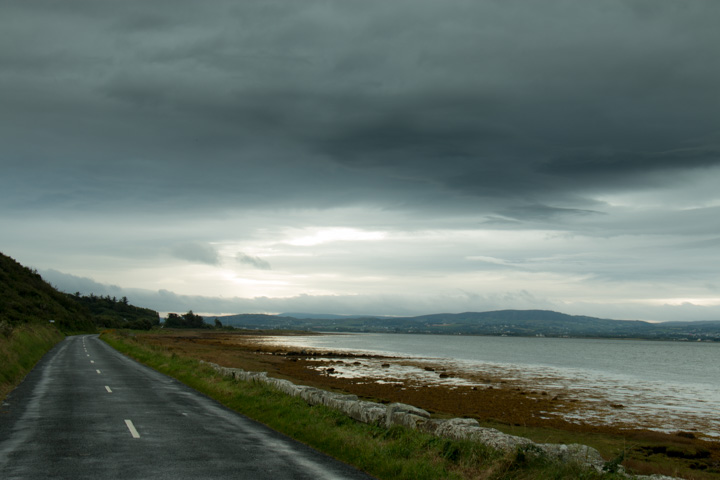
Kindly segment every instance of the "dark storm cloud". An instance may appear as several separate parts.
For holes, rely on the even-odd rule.
[[[423,210],[444,195],[443,209],[473,204],[484,213],[533,212],[547,216],[593,209],[592,192],[650,187],[673,181],[666,173],[718,166],[720,75],[717,57],[719,5],[715,2],[614,1],[591,5],[559,0],[530,5],[513,2],[363,2],[362,7],[344,2],[144,2],[8,2],[0,35],[3,165],[9,165],[14,179],[3,182],[16,206],[38,205],[118,209],[133,206],[159,210],[223,204],[273,208],[287,205],[319,208],[370,202]]]
[[[546,220],[559,217],[573,216],[603,215],[601,212],[590,210],[566,208],[558,208],[545,205],[531,205],[527,206],[509,208],[500,212],[511,218],[521,220]]]
[[[621,151],[608,154],[588,154],[555,159],[541,166],[539,171],[549,174],[579,179],[590,178],[599,178],[604,179],[615,177],[620,178],[629,176],[635,177],[653,172],[661,172],[668,173],[674,171],[714,167],[720,165],[720,149],[708,148],[696,148],[659,152],[625,152]]]
[[[716,264],[720,135],[719,1],[607,0],[601,2],[492,0],[370,0],[359,2],[316,0],[107,1],[99,0],[5,0],[0,11],[0,246],[30,266],[48,269],[74,292],[93,289],[145,300],[148,306],[169,311],[324,311],[334,313],[395,313],[529,307],[561,309],[570,302],[579,305],[574,313],[604,315],[597,305],[615,303],[613,316],[627,318],[622,309],[650,299],[654,303],[717,302],[712,266]]]

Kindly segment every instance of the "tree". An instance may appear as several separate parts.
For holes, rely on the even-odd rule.
[[[187,328],[203,328],[205,325],[202,316],[195,315],[191,309],[185,314],[183,316]]]
[[[204,323],[203,317],[195,314],[190,309],[186,314],[180,315],[173,313],[169,313],[165,321],[165,326],[169,328],[206,328],[209,326]]]
[[[185,326],[184,319],[175,313],[169,313],[165,321],[165,327],[170,328],[184,328]]]
[[[222,322],[217,318],[216,317],[214,321],[215,324],[215,328],[222,328],[223,326]]]

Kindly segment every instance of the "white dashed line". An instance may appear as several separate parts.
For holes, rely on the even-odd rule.
[[[92,360],[89,362],[92,364],[96,363]]]
[[[127,419],[125,420],[124,420],[133,438],[140,438],[140,436],[133,424],[131,420]]]
[[[101,371],[98,369],[95,371],[99,374],[101,374]]]
[[[106,389],[108,393],[112,393],[112,391],[109,386],[105,386],[105,390]]]

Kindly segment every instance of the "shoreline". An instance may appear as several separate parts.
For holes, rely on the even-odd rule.
[[[633,416],[625,414],[630,406],[599,397],[596,392],[576,391],[558,382],[558,377],[551,375],[527,375],[519,369],[485,367],[479,371],[451,360],[401,356],[378,355],[366,352],[324,348],[307,348],[284,344],[280,339],[298,335],[293,332],[226,332],[178,331],[172,336],[163,335],[179,345],[185,342],[217,347],[228,346],[233,352],[208,351],[203,359],[225,366],[267,371],[271,376],[297,380],[304,384],[355,394],[361,397],[383,401],[397,401],[414,405],[441,416],[446,415],[475,418],[482,422],[500,423],[515,427],[546,427],[578,432],[603,432],[618,434],[639,431],[660,435],[681,435],[685,437],[696,437],[704,441],[718,443],[718,439],[680,425],[663,429],[657,427],[663,419],[643,414],[641,421],[633,421]]]
[[[356,395],[360,398],[383,404],[402,403],[421,408],[437,419],[470,418],[478,420],[481,426],[494,428],[508,434],[527,438],[539,443],[579,443],[595,447],[609,459],[629,448],[632,459],[628,465],[636,469],[645,462],[658,462],[658,451],[663,463],[679,462],[692,469],[720,471],[720,441],[702,438],[696,431],[681,429],[660,433],[634,423],[592,424],[583,419],[582,413],[597,406],[594,400],[575,395],[540,388],[537,383],[521,383],[512,375],[500,375],[487,372],[464,372],[449,363],[430,359],[385,356],[325,349],[294,347],[275,344],[273,340],[287,336],[272,332],[217,332],[177,330],[173,332],[139,334],[143,341],[169,352],[175,352],[226,367],[265,372],[269,376],[333,392]],[[606,409],[623,412],[623,406],[604,405]]]
[[[697,401],[699,392],[678,390],[676,385],[668,385],[637,379],[632,383],[624,382],[600,372],[561,367],[514,364],[402,355],[381,355],[388,360],[392,368],[383,369],[375,362],[357,364],[335,360],[333,364],[311,363],[306,367],[327,374],[329,368],[333,377],[346,379],[351,383],[388,383],[405,384],[408,388],[420,385],[427,387],[443,386],[460,391],[467,386],[477,390],[494,390],[493,397],[500,396],[532,417],[498,418],[501,422],[539,426],[557,420],[585,426],[608,427],[623,430],[635,430],[640,429],[669,434],[680,432],[686,435],[692,434],[707,441],[720,441],[720,424],[711,403]],[[339,349],[327,346],[314,349],[317,361],[327,355],[340,357],[359,358],[375,354],[366,350]],[[302,348],[298,342],[286,341],[287,336],[258,336],[256,340],[262,347],[275,348],[278,352]],[[535,405],[509,398],[507,390],[515,391],[534,400]],[[493,412],[483,411],[476,416],[471,409],[452,413],[479,418],[491,416]],[[483,397],[473,393],[482,402]]]

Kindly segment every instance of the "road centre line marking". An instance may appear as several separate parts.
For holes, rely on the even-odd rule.
[[[92,360],[89,362],[92,364],[96,363]]]
[[[106,389],[108,393],[112,393],[112,391],[109,386],[105,386],[105,390]]]
[[[133,438],[140,438],[140,436],[133,424],[131,420],[127,419],[124,420],[124,421],[131,434]]]
[[[98,369],[95,371],[99,374],[101,374],[101,371]]]

